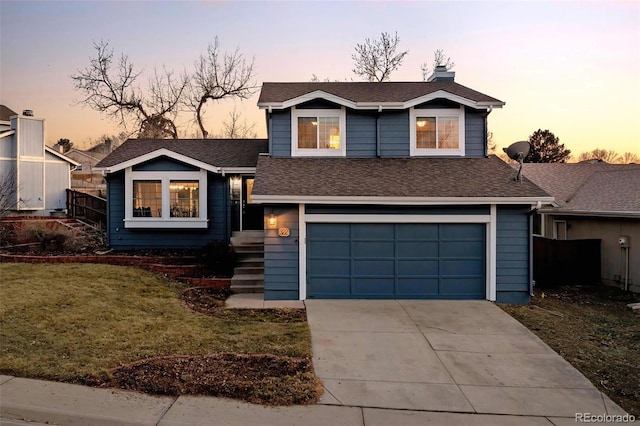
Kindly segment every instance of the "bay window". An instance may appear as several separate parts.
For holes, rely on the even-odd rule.
[[[346,129],[346,113],[344,107],[340,109],[297,109],[293,106],[292,111],[292,156],[344,156],[346,152],[346,143],[345,139]]]
[[[411,127],[410,128],[410,148],[412,156],[463,156],[465,151],[464,128],[464,106],[457,109],[418,109],[412,108],[410,112]]]
[[[207,228],[206,197],[207,171],[191,172],[180,172],[168,171],[164,172],[152,171],[134,171],[129,168],[125,172],[125,228]]]

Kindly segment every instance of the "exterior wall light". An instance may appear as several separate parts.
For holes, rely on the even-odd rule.
[[[268,218],[268,225],[272,227],[275,227],[277,224],[277,219],[274,213],[271,213]]]

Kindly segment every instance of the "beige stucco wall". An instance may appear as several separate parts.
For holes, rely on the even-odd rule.
[[[555,216],[548,214],[545,217],[544,237],[553,238],[554,220],[564,220],[567,224],[567,239],[601,239],[602,257],[602,278],[605,284],[624,287],[625,267],[625,250],[620,248],[618,241],[619,236],[630,236],[629,261],[629,286],[632,291],[640,292],[640,220],[634,219],[600,218],[561,216]]]

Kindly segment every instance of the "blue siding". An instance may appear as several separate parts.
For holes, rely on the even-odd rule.
[[[497,215],[497,266],[496,275],[497,302],[508,303],[529,303],[529,223],[528,208],[520,206],[498,206]]]
[[[486,128],[485,124],[486,118],[486,112],[473,110],[469,108],[465,108],[465,157],[482,157],[485,155],[486,135]]]
[[[346,148],[348,157],[375,157],[377,153],[376,142],[377,126],[376,113],[347,110],[346,123],[347,127],[346,136],[347,143]]]
[[[122,250],[160,248],[199,248],[214,240],[228,240],[230,236],[230,211],[228,197],[229,190],[227,180],[217,175],[208,174],[207,207],[209,223],[207,229],[184,230],[180,229],[128,229],[124,227],[125,205],[124,171],[108,176],[107,180],[108,188],[108,243],[111,248]]]
[[[133,171],[199,171],[199,168],[171,159],[167,157],[163,156],[134,166],[132,168]]]
[[[420,109],[445,109],[449,108],[454,109],[460,109],[460,104],[444,98],[439,98],[416,106],[413,108]]]
[[[264,296],[265,300],[299,300],[299,224],[298,205],[273,207],[273,212],[278,218],[278,228],[286,227],[290,229],[290,237],[279,237],[277,229],[265,228],[265,261]],[[271,213],[272,209],[266,206],[265,211],[267,215]]]
[[[297,109],[334,109],[341,110],[341,105],[319,98],[309,101],[305,102],[296,106]]]
[[[410,151],[409,134],[410,130],[409,110],[404,111],[390,112],[383,112],[380,117],[380,153],[381,157],[410,157]],[[347,144],[350,142],[347,139]]]
[[[272,111],[271,124],[272,124],[271,135],[272,139],[271,144],[272,151],[271,154],[274,157],[291,157],[291,116],[290,109],[282,111]]]

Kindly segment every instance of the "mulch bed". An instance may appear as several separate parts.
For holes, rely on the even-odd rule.
[[[140,391],[153,394],[174,395],[205,395],[241,399],[249,402],[270,405],[312,404],[318,401],[323,391],[321,382],[314,375],[311,360],[307,358],[294,358],[262,354],[254,355],[223,353],[219,354],[196,356],[170,356],[143,360],[118,367],[113,373],[113,379],[104,386]]]
[[[191,309],[197,312],[207,315],[214,315],[225,307],[225,301],[229,295],[229,290],[220,290],[197,287],[191,287],[182,291],[180,295],[181,300]]]

